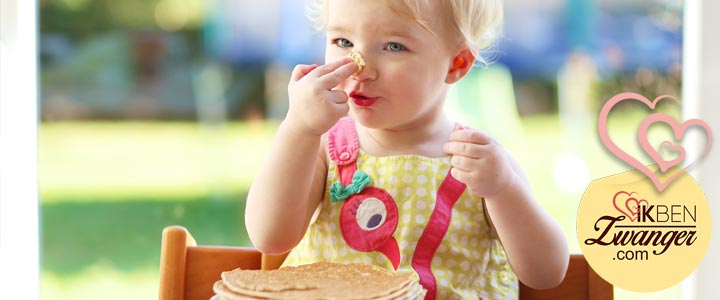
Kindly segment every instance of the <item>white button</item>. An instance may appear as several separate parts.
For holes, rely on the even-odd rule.
[[[350,154],[347,152],[342,152],[340,155],[340,159],[343,160],[348,160],[350,158]]]

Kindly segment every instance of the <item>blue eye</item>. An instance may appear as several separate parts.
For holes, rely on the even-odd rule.
[[[387,44],[386,49],[392,52],[398,52],[407,50],[407,48],[403,45],[398,43],[392,42],[391,42]]]
[[[344,38],[338,38],[334,40],[333,39],[333,44],[334,44],[342,48],[351,47],[354,45],[348,40]]]

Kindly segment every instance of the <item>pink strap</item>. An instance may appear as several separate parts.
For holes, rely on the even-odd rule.
[[[348,186],[352,181],[352,177],[357,169],[356,161],[359,150],[359,144],[356,130],[354,120],[349,117],[346,117],[339,120],[331,129],[328,134],[328,149],[330,158],[337,164],[341,183]]]
[[[416,249],[412,259],[412,267],[419,275],[421,285],[428,291],[425,300],[431,300],[436,298],[437,287],[437,283],[431,269],[431,263],[435,253],[445,236],[449,227],[452,215],[452,208],[466,188],[465,184],[452,177],[449,170],[437,193],[437,198],[435,206],[428,223],[418,241]]]
[[[412,267],[419,275],[421,285],[428,291],[424,300],[434,300],[437,296],[437,281],[433,274],[431,265],[433,257],[446,234],[450,224],[452,216],[452,208],[466,188],[465,184],[452,177],[449,171],[441,184],[437,193],[435,206],[428,223],[418,241],[417,246],[412,259]],[[462,130],[468,128],[459,124],[455,130]]]

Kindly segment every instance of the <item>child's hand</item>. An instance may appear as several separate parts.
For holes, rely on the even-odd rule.
[[[451,176],[464,183],[472,194],[488,198],[498,194],[514,183],[516,176],[506,152],[500,145],[489,136],[479,131],[467,129],[453,132],[450,137],[450,141],[444,145],[444,152],[452,155],[451,162]]]
[[[344,58],[322,66],[312,65],[297,65],[293,70],[288,88],[289,96],[289,110],[286,120],[296,130],[305,134],[320,136],[326,132],[342,117],[346,115],[349,109],[348,96],[343,90],[332,90],[339,84],[357,71],[357,65],[349,58]]]

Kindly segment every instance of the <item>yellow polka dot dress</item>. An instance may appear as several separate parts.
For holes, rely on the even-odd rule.
[[[463,185],[449,175],[450,157],[434,158],[412,155],[376,157],[359,150],[353,119],[344,118],[331,130],[328,139],[328,150],[332,160],[329,165],[325,195],[319,215],[300,242],[285,260],[284,265],[296,265],[322,261],[346,263],[367,263],[401,271],[413,271],[418,274],[422,285],[428,290],[426,299],[476,299],[497,300],[518,298],[518,283],[495,231],[488,224],[483,209],[482,198],[471,195]]]

